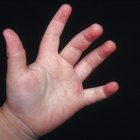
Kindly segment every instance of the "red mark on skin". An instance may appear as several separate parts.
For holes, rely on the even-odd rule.
[[[87,32],[83,32],[86,40],[90,42],[92,42],[98,38],[103,32],[103,28],[98,24],[94,24],[92,25],[87,29],[88,31]]]
[[[58,21],[62,21],[60,22],[64,23],[68,20],[67,19],[71,13],[72,9],[69,5],[65,4],[61,6],[59,10],[55,16],[55,19]]]
[[[99,56],[100,56],[104,59],[107,57],[116,50],[116,45],[113,41],[109,40],[108,41],[104,43],[101,47],[99,47],[97,51],[98,51]]]
[[[116,92],[119,88],[119,86],[116,82],[112,82],[107,84],[103,87],[105,88],[103,89],[107,97],[108,96],[109,96]]]

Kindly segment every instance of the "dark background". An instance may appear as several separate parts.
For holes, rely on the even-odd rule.
[[[108,99],[91,106],[87,107],[80,111],[63,125],[52,132],[41,138],[41,140],[69,140],[73,139],[88,140],[92,139],[97,140],[112,138],[110,139],[140,139],[140,114],[139,116],[140,108],[140,89],[139,85],[140,81],[139,66],[139,56],[140,47],[139,43],[140,39],[140,1],[89,1],[88,0],[82,1],[78,0],[72,1],[54,1],[50,0],[42,1],[4,1],[0,1],[0,100],[1,106],[5,99],[5,92],[6,63],[5,42],[1,32],[6,28],[11,28],[17,32],[24,44],[27,54],[29,64],[33,62],[37,54],[39,43],[46,27],[54,14],[61,4],[68,3],[73,7],[73,12],[62,35],[60,51],[70,39],[80,31],[93,23],[100,23],[104,29],[104,33],[84,54],[86,54],[108,39],[112,39],[116,42],[118,49],[113,55],[92,73],[88,79],[84,83],[85,88],[99,85],[114,80],[118,81],[121,89],[114,95]]]

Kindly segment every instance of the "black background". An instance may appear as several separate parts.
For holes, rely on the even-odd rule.
[[[134,140],[140,138],[140,114],[139,116],[140,108],[140,89],[139,85],[140,81],[139,66],[139,56],[140,47],[139,43],[140,39],[140,1],[87,1],[89,0],[82,1],[78,0],[72,1],[57,1],[47,0],[45,1],[0,1],[0,100],[1,106],[5,99],[6,59],[5,42],[1,32],[6,28],[11,28],[17,32],[23,43],[27,52],[28,62],[29,64],[33,62],[37,54],[39,43],[46,27],[54,14],[61,4],[68,3],[73,7],[73,12],[69,20],[61,38],[60,51],[70,39],[79,32],[93,23],[98,23],[102,25],[104,29],[104,34],[85,52],[83,56],[110,38],[115,41],[117,45],[117,51],[112,55],[100,66],[90,76],[84,83],[85,88],[100,85],[115,79],[120,84],[120,90],[114,95],[111,98],[85,108],[80,111],[73,117],[64,124],[52,132],[41,138],[41,140],[68,140],[72,139],[89,140],[93,139],[96,140],[112,138],[110,139],[118,139],[132,139]]]

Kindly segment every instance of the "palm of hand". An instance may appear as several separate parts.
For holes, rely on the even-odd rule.
[[[14,88],[13,94],[9,93],[9,94],[13,95],[8,97],[10,98],[9,103],[8,103],[11,109],[24,123],[28,124],[37,135],[39,131],[39,136],[42,132],[46,131],[46,127],[47,127],[47,131],[49,131],[63,122],[75,113],[78,109],[82,107],[80,102],[83,92],[82,83],[78,78],[75,72],[74,71],[73,66],[71,65],[67,62],[58,54],[54,55],[52,53],[47,61],[46,59],[46,64],[45,66],[41,66],[41,65],[37,63],[31,64],[22,76],[17,77],[17,79],[11,83],[9,87],[13,87],[18,86],[18,89]],[[30,116],[27,116],[28,112],[30,112]],[[51,125],[50,129],[47,124]],[[38,126],[37,128],[34,126]],[[11,91],[11,89],[8,90]],[[26,101],[28,100],[29,102]],[[39,128],[42,127],[41,129]]]
[[[95,88],[87,89],[83,89],[82,84],[84,80],[91,72],[98,65],[108,56],[115,50],[115,45],[113,42],[109,41],[104,44],[92,52],[90,54],[77,64],[75,65],[83,51],[102,33],[102,29],[97,25],[93,25],[86,29],[74,38],[63,50],[59,55],[57,50],[59,45],[59,38],[61,34],[65,24],[70,14],[70,7],[66,5],[63,5],[54,17],[45,33],[40,46],[39,54],[35,62],[27,67],[25,63],[25,53],[20,41],[16,34],[10,30],[4,32],[7,44],[7,51],[9,55],[8,69],[7,82],[7,100],[6,105],[13,114],[21,120],[37,135],[41,135],[52,130],[62,123],[70,117],[77,111],[84,106],[105,98],[110,94],[116,92],[118,88],[117,84],[113,82],[103,86]],[[14,47],[9,47],[12,43]],[[56,32],[54,30],[57,26]],[[48,44],[50,47],[49,49]]]

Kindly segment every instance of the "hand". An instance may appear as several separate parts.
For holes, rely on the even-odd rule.
[[[75,36],[65,47],[59,54],[58,50],[60,38],[61,35],[67,20],[70,15],[71,11],[71,7],[67,4],[63,4],[60,8],[51,21],[44,35],[40,44],[39,52],[35,62],[27,66],[26,61],[26,56],[25,51],[19,38],[15,32],[10,29],[6,29],[3,33],[6,41],[8,61],[7,84],[7,99],[2,108],[1,109],[3,114],[10,120],[8,113],[15,119],[11,121],[18,122],[23,125],[25,129],[28,128],[27,131],[28,134],[33,135],[40,136],[49,132],[64,122],[80,109],[86,106],[106,98],[114,93],[118,90],[118,84],[115,82],[111,82],[105,85],[98,87],[87,89],[83,89],[82,83],[95,68],[102,62],[111,54],[115,51],[116,47],[114,41],[107,41],[102,45],[90,53],[78,63],[77,62],[84,50],[86,50],[94,40],[95,40],[102,34],[103,30],[101,26],[97,24],[92,25]]]

